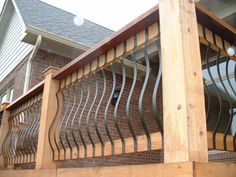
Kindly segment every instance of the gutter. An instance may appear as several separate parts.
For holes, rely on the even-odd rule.
[[[28,61],[27,64],[25,79],[24,84],[24,88],[23,93],[26,93],[27,92],[29,88],[30,76],[32,67],[32,63],[36,55],[36,54],[38,51],[42,41],[42,36],[40,35],[38,35],[37,40],[32,52],[31,53]]]
[[[43,36],[43,37],[57,42],[60,43],[76,48],[81,50],[86,51],[91,48],[90,47],[90,46],[85,45],[81,43],[73,41],[67,38],[62,37],[41,29],[35,27],[29,26],[27,26],[25,32],[27,33],[31,33],[37,35]]]

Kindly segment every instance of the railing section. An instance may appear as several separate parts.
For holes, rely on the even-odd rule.
[[[17,164],[30,163],[35,162],[36,155],[37,151],[37,146],[40,115],[41,111],[42,93],[31,98],[13,110],[11,112],[10,116],[8,120],[9,127],[9,131],[3,143],[2,149],[2,153],[4,157],[4,161],[6,165],[13,164]]]
[[[227,55],[226,51],[230,44],[225,45],[224,41],[216,35],[211,33],[212,43],[208,42],[208,45],[201,45],[202,61],[202,65],[205,94],[206,115],[207,119],[208,139],[208,143],[209,149],[221,150],[226,151],[236,151],[236,133],[235,129],[236,121],[236,64],[235,59]],[[204,31],[205,37],[208,32]]]
[[[161,95],[161,62],[160,45],[158,31],[158,24],[156,23],[143,31],[131,37],[131,38],[96,58],[90,63],[84,66],[62,80],[61,79],[60,88],[57,94],[57,98],[58,110],[49,132],[49,140],[53,153],[54,160],[61,160],[82,158],[101,157],[120,154],[157,150],[162,149],[162,140],[161,135],[163,132],[162,122]]]

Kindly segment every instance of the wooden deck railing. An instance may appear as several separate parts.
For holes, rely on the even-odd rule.
[[[23,103],[22,105],[12,110],[11,114],[8,120],[9,126],[9,130],[8,134],[5,139],[2,146],[2,151],[6,164],[15,164],[28,163],[35,162],[37,150],[38,132],[39,128],[39,124],[41,109],[41,100],[42,96],[43,95],[39,94]]]
[[[211,149],[218,149],[228,151],[236,151],[236,132],[233,132],[233,120],[235,119],[236,111],[235,113],[236,103],[236,84],[235,80],[236,76],[236,63],[234,60],[230,60],[229,56],[223,54],[222,49],[218,47],[218,51],[211,50],[211,45],[209,42],[208,46],[203,46],[201,47],[203,55],[202,66],[203,73],[204,79],[205,97],[206,103],[206,113],[207,127],[209,132],[210,130],[209,136],[212,136],[211,145],[210,144]]]
[[[72,159],[72,155],[81,158],[103,156],[144,151],[161,149],[162,145],[161,134],[163,130],[161,115],[161,90],[160,86],[161,72],[161,64],[158,53],[160,47],[158,33],[158,24],[155,23],[138,33],[106,52],[97,57],[89,63],[61,80],[60,89],[57,93],[58,104],[63,104],[62,109],[62,113],[56,116],[50,130],[49,140],[53,151],[56,155],[58,160]]]
[[[60,70],[46,71],[45,80],[28,93],[9,105],[5,110],[9,112],[3,119],[9,120],[9,129],[2,146],[2,150],[6,165],[12,164],[36,162],[36,168],[55,168],[57,161],[65,160],[101,157],[152,151],[164,151],[165,163],[174,162],[193,161],[208,162],[207,151],[204,147],[208,145],[208,149],[231,151],[236,151],[236,132],[230,132],[235,113],[235,75],[236,65],[235,60],[236,56],[228,56],[226,51],[229,46],[236,45],[236,30],[220,20],[200,6],[196,4],[197,23],[190,28],[186,28],[189,33],[195,30],[197,37],[192,33],[191,39],[180,35],[181,40],[174,40],[175,35],[172,29],[167,29],[168,24],[161,21],[166,18],[159,15],[159,6],[155,7],[77,58]],[[179,52],[178,47],[184,47],[173,45],[176,41],[187,47],[189,51],[183,50]],[[213,78],[213,74],[219,78],[218,82]],[[181,29],[185,29],[182,24],[178,24]],[[203,85],[205,89],[205,105]],[[185,45],[185,40],[190,46]]]
[[[43,82],[42,82],[33,88],[27,93],[6,107],[6,110],[9,111],[8,124],[8,132],[2,144],[1,151],[2,149],[2,154],[4,158],[5,164],[17,164],[30,163],[35,162],[37,151],[38,132],[39,128],[39,123],[41,110],[42,96],[43,86]]]

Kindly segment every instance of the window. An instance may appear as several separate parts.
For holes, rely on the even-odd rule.
[[[13,98],[13,96],[14,88],[12,88],[14,87],[10,88],[9,95],[9,101],[12,102]]]
[[[7,93],[6,91],[3,95],[2,93],[1,99],[1,103],[3,103],[7,101]]]
[[[0,104],[4,103],[5,102],[11,102],[13,98],[14,87],[12,86],[10,87],[9,87],[5,90],[4,91],[1,95],[0,93]]]

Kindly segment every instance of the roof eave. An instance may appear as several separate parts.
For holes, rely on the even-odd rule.
[[[35,27],[30,26],[26,26],[25,32],[28,33],[32,33],[34,34],[44,36],[42,37],[47,38],[58,42],[69,46],[77,48],[84,51],[87,51],[90,47],[86,45],[79,43],[63,37],[59,36],[56,35],[40,29]]]

